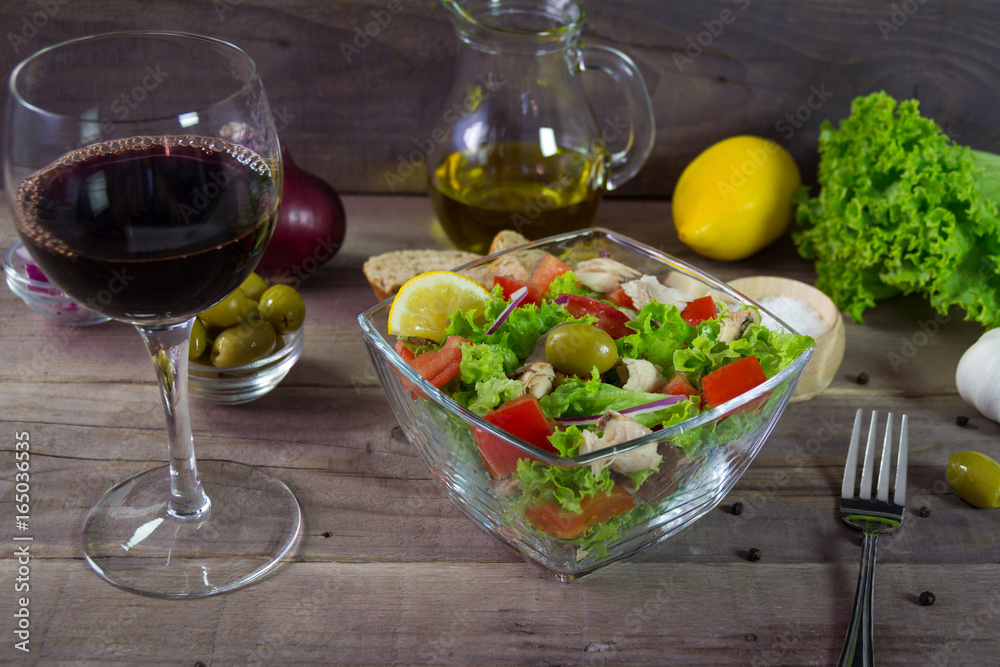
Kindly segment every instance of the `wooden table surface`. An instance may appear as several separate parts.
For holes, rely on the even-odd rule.
[[[963,504],[943,481],[949,454],[971,448],[1000,456],[1000,428],[960,400],[953,375],[962,352],[982,333],[980,326],[938,316],[919,298],[895,298],[871,311],[864,325],[847,324],[847,352],[840,372],[824,394],[789,407],[755,461],[724,502],[687,530],[637,556],[567,585],[524,562],[469,521],[445,498],[399,430],[369,363],[355,318],[375,300],[359,269],[366,256],[396,248],[443,246],[424,197],[346,197],[350,233],[338,257],[301,287],[308,306],[304,354],[275,392],[247,406],[223,407],[192,398],[192,418],[199,457],[231,459],[259,466],[286,481],[304,506],[306,536],[294,560],[260,583],[226,594],[193,601],[164,601],[123,592],[99,580],[81,557],[79,530],[86,512],[111,485],[166,460],[163,417],[149,360],[134,329],[116,322],[79,330],[50,325],[7,290],[0,291],[0,542],[0,661],[21,664],[292,665],[338,663],[546,663],[833,664],[850,616],[861,552],[859,534],[840,522],[837,501],[853,413],[859,407],[909,413],[911,443],[908,510],[903,529],[879,542],[875,603],[876,656],[882,664],[995,664],[1000,651],[1000,514]],[[677,242],[665,202],[609,200],[600,209],[598,223],[663,248],[726,279],[763,273],[813,281],[812,270],[785,241],[742,263],[720,264],[699,259]],[[30,433],[30,531],[15,530],[14,487],[16,433]],[[30,535],[29,593],[15,593],[19,570],[14,537]],[[18,597],[29,597],[30,653],[15,649]],[[16,237],[3,200],[0,239],[5,249]],[[918,595],[933,591],[937,604],[921,607]],[[759,563],[745,557],[752,546],[763,551]],[[967,427],[956,426],[957,415],[969,416]]]

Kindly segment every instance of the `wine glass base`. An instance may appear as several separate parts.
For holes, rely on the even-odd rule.
[[[228,461],[198,460],[199,477],[212,505],[205,516],[180,520],[167,512],[167,500],[170,496],[169,468],[164,466],[146,471],[115,485],[88,514],[84,527],[84,554],[91,567],[109,583],[137,594],[166,598],[200,597],[228,591],[256,581],[276,568],[290,554],[297,541],[303,521],[300,506],[289,488],[274,476],[246,465]]]

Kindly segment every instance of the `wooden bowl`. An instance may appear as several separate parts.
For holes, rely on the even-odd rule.
[[[790,297],[806,303],[813,307],[828,327],[826,332],[815,338],[817,347],[791,399],[792,402],[808,399],[823,391],[832,381],[842,362],[845,346],[845,331],[841,314],[831,299],[815,287],[796,280],[769,276],[756,276],[736,279],[727,283],[734,289],[755,301],[771,297]]]

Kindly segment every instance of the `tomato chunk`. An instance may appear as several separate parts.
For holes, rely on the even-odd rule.
[[[677,372],[659,389],[659,393],[664,393],[670,395],[697,396],[701,401],[701,395],[688,380],[685,374],[681,372]]]
[[[526,518],[536,528],[557,538],[570,540],[580,537],[591,527],[632,510],[635,506],[631,497],[620,484],[615,484],[610,492],[598,494],[581,502],[581,512],[577,513],[568,512],[555,503],[528,507],[525,511]]]
[[[502,289],[503,297],[506,301],[510,301],[513,294],[522,287],[527,288],[527,293],[525,297],[522,301],[522,305],[527,304],[541,305],[542,299],[542,293],[538,288],[531,284],[506,276],[496,276],[494,279],[494,285],[500,285]]]
[[[634,310],[638,310],[631,298],[622,287],[620,287],[607,295],[608,300],[620,307],[628,308]]]
[[[470,341],[459,336],[448,336],[444,346],[439,349],[422,353],[407,362],[423,377],[429,381],[436,387],[440,388],[453,378],[459,373],[462,356],[460,345]]]
[[[564,305],[571,315],[578,318],[588,314],[596,316],[598,321],[595,325],[610,335],[614,340],[635,333],[625,325],[631,320],[624,312],[609,304],[582,295],[561,295],[560,299],[565,297],[567,301]]]
[[[552,424],[545,416],[537,399],[529,394],[525,394],[505,403],[484,417],[485,420],[515,436],[546,451],[557,452],[554,446],[549,442],[548,437],[554,430]],[[533,457],[481,429],[473,427],[474,439],[480,454],[490,472],[498,478],[516,471],[518,459]]]
[[[751,355],[726,365],[706,375],[702,380],[703,394],[709,406],[716,407],[763,383],[767,379],[756,356]]]
[[[543,296],[547,291],[553,280],[559,276],[571,270],[569,265],[550,254],[546,254],[538,262],[535,267],[529,280]]]
[[[415,358],[415,354],[405,345],[401,339],[396,341],[394,348],[395,350],[405,362],[409,363]]]
[[[714,301],[711,296],[705,296],[689,302],[681,312],[681,318],[690,325],[695,326],[706,320],[713,318],[716,314],[716,309]]]

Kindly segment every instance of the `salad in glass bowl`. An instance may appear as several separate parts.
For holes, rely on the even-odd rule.
[[[362,314],[358,320],[383,388],[401,426],[449,497],[474,521],[524,557],[567,581],[634,554],[683,528],[713,508],[739,479],[776,423],[813,352],[813,339],[795,333],[770,313],[699,270],[629,238],[596,228],[527,244],[459,268],[444,282],[469,283],[463,307],[441,315],[441,304],[409,303],[416,297],[405,288],[394,298],[407,301],[405,307],[388,299]],[[403,318],[401,310],[436,314],[437,327]],[[421,279],[433,286],[434,275]]]

